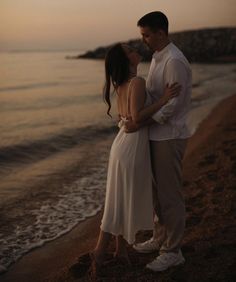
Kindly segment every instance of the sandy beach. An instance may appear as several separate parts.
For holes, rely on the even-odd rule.
[[[201,123],[197,131],[190,139],[184,161],[184,192],[186,200],[187,220],[186,231],[182,248],[186,261],[184,266],[174,268],[162,273],[155,273],[145,270],[145,264],[152,260],[157,254],[139,255],[130,246],[130,258],[132,263],[132,267],[124,267],[111,261],[104,269],[102,277],[97,277],[96,281],[182,281],[236,281],[236,254],[233,249],[236,243],[235,210],[236,194],[235,190],[236,176],[235,142],[236,130],[236,96],[232,96],[217,105],[208,118]],[[47,281],[55,282],[90,281],[89,272],[83,271],[81,261],[78,264],[79,257],[92,249],[96,242],[101,216],[101,212],[99,214],[79,224],[71,231],[65,235],[51,242],[47,243],[42,247],[34,250],[27,254],[16,263],[12,265],[6,273],[0,276],[0,281],[5,282],[32,282]],[[143,241],[151,236],[150,232],[140,232],[137,236],[137,241]],[[115,247],[111,243],[110,252]],[[90,266],[84,263],[84,267]]]

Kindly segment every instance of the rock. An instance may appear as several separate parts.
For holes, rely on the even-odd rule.
[[[236,62],[236,28],[213,28],[209,29],[204,29],[187,31],[171,33],[170,38],[180,49],[183,52],[190,62]],[[127,41],[126,43],[134,47],[140,52],[143,57],[144,61],[151,61],[152,54],[142,42],[140,39]],[[73,58],[77,58],[104,59],[107,51],[113,44],[105,47],[100,47],[92,51],[89,51],[79,56]]]

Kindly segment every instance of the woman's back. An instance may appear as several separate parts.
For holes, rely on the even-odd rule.
[[[132,119],[131,112],[131,108],[130,110],[131,104],[131,94],[134,101],[137,98],[135,94],[135,93],[132,92],[132,90],[138,82],[138,81],[142,80],[145,84],[145,80],[143,78],[136,76],[135,77],[119,86],[117,90],[117,104],[118,112],[121,117],[127,117],[125,118],[131,117]],[[146,94],[144,91],[143,96],[143,100],[145,103],[146,98]]]
[[[122,85],[118,87],[117,92],[117,106],[118,112],[121,117],[126,117],[127,119],[130,115],[129,103],[130,91],[130,85],[131,81],[129,81],[122,84]]]

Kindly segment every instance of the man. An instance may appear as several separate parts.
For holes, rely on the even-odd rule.
[[[168,18],[161,12],[150,12],[141,18],[138,23],[143,40],[154,52],[147,80],[147,91],[155,102],[164,94],[164,89],[166,84],[170,85],[176,82],[180,84],[182,88],[179,96],[171,100],[160,110],[152,116],[153,122],[149,130],[153,174],[156,182],[153,189],[154,207],[155,213],[153,237],[146,242],[134,245],[134,247],[138,252],[145,253],[151,252],[159,250],[159,256],[145,267],[155,271],[163,271],[170,267],[184,263],[185,260],[181,252],[180,248],[185,226],[185,205],[181,190],[182,186],[182,161],[186,147],[187,139],[190,135],[186,125],[186,118],[190,107],[191,85],[192,87],[190,65],[180,50],[169,40],[168,33]]]

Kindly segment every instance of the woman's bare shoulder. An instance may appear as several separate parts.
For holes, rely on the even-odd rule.
[[[136,77],[132,78],[131,82],[133,86],[139,86],[147,84],[146,83],[145,79],[143,77],[139,76],[134,76]]]

